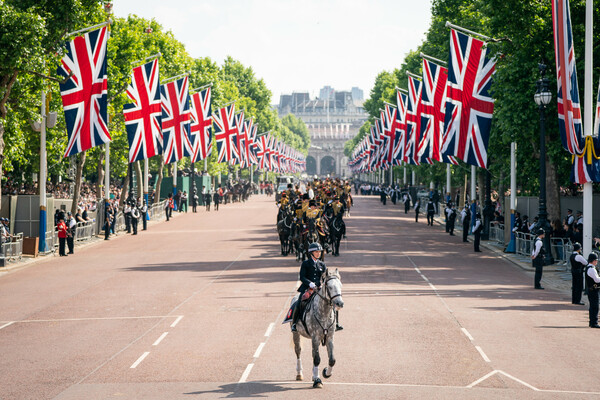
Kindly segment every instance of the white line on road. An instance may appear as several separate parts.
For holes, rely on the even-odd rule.
[[[417,273],[421,274],[421,272],[419,268],[418,267],[414,267],[414,268],[417,272]]]
[[[490,360],[483,351],[480,346],[475,346],[475,347],[482,357],[486,362],[491,362]]]
[[[133,369],[137,367],[150,353],[148,352],[146,352],[141,355],[136,362],[134,362],[130,368]]]
[[[267,337],[269,337],[271,334],[275,326],[275,323],[270,323],[270,324],[266,331],[264,336]]]
[[[461,328],[462,332],[468,337],[470,341],[474,341],[474,339],[471,335],[465,328]]]
[[[428,282],[431,288],[435,291],[437,291],[436,287],[430,282]]]
[[[260,344],[254,354],[253,358],[258,358],[260,355],[265,345],[265,342],[264,342]]]
[[[153,346],[156,346],[167,336],[168,332],[164,332],[153,344]]]
[[[13,324],[16,321],[12,321],[10,322],[9,322],[1,326],[0,325],[0,330]]]
[[[239,383],[244,383],[248,377],[252,369],[254,364],[252,362],[250,365],[249,363],[239,381]]]
[[[171,325],[170,327],[174,327],[180,322],[183,317],[183,315],[180,315]]]

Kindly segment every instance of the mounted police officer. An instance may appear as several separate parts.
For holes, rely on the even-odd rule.
[[[298,290],[299,293],[298,302],[294,310],[292,324],[291,328],[292,332],[297,331],[296,324],[302,312],[304,300],[304,294],[308,291],[312,292],[320,286],[321,278],[327,269],[323,261],[320,260],[323,249],[319,243],[315,242],[310,244],[308,250],[310,257],[301,264],[299,277],[301,284]]]

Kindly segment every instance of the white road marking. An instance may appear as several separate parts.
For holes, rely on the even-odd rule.
[[[164,332],[153,344],[153,346],[156,346],[167,336],[168,332]]]
[[[491,362],[490,360],[483,351],[480,346],[475,346],[475,347],[482,357],[486,362]]]
[[[16,321],[12,321],[10,322],[9,322],[1,326],[0,325],[0,330],[13,324]]]
[[[150,353],[148,352],[146,352],[141,355],[136,362],[134,362],[130,368],[133,369],[137,367]]]
[[[169,315],[164,316],[142,316],[104,317],[73,318],[57,319],[51,319],[29,320],[13,321],[10,323],[29,323],[52,322],[70,322],[104,320],[130,320],[141,319],[161,319],[174,317]]]
[[[474,339],[471,335],[465,328],[461,328],[462,332],[468,337],[470,341],[474,341]]]
[[[436,287],[430,282],[428,282],[430,287],[435,291],[437,291]]]
[[[174,327],[180,322],[183,317],[183,315],[179,315],[181,316],[178,316],[176,320],[172,323],[170,327]]]
[[[258,347],[254,354],[253,358],[255,358],[255,359],[259,357],[266,343],[264,342],[262,342]]]
[[[252,369],[254,364],[252,363],[250,363],[246,368],[243,374],[238,383],[244,383],[248,377]]]
[[[419,268],[418,267],[414,267],[414,268],[417,272],[418,273],[422,275],[422,274]]]
[[[267,337],[269,337],[271,334],[275,326],[275,323],[271,323],[267,329],[264,336]]]

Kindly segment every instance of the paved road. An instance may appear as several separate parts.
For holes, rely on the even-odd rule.
[[[247,203],[225,206],[218,212],[181,215],[137,236],[127,236],[81,249],[76,255],[37,263],[0,277],[0,351],[1,399],[171,399],[254,398],[303,399],[307,397],[351,399],[444,398],[477,399],[600,398],[600,376],[585,345],[596,341],[600,332],[587,328],[587,309],[571,305],[567,294],[558,290],[533,291],[531,275],[490,252],[472,253],[472,245],[443,233],[443,227],[414,222],[413,213],[407,215],[398,207],[382,206],[375,197],[358,197],[348,222],[348,240],[342,243],[340,258],[327,257],[327,266],[341,269],[345,307],[339,318],[346,329],[336,334],[335,347],[337,362],[334,373],[321,390],[311,389],[311,382],[295,382],[295,359],[288,325],[280,325],[295,288],[299,265],[290,257],[280,257],[274,225],[276,209],[271,200],[257,195]],[[308,340],[303,342],[304,377],[310,377],[312,364]]]

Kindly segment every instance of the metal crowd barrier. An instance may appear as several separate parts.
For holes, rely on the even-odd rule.
[[[81,222],[77,223],[75,231],[75,241],[79,241],[88,240],[92,238],[95,231],[95,227],[96,223],[94,219],[89,221]]]
[[[564,265],[568,265],[570,256],[573,252],[573,248],[572,244],[569,239],[565,238],[551,238],[551,243],[552,253],[556,263],[560,263]]]
[[[122,231],[126,229],[125,226],[125,218],[123,212],[118,212],[116,216],[115,227],[114,225],[115,235],[118,231]]]
[[[22,258],[23,244],[23,233],[18,233],[14,235],[13,234],[11,242],[8,242],[1,245],[1,252],[0,256],[6,260],[13,260]]]
[[[160,220],[165,218],[165,205],[167,200],[165,200],[158,203],[152,205],[148,210],[149,218],[154,221],[156,220]]]
[[[504,231],[503,226],[497,225],[490,225],[490,230],[489,239],[490,241],[494,241],[500,244],[500,245],[504,245]]]
[[[531,234],[522,232],[515,232],[516,244],[516,254],[521,256],[530,258],[531,254],[533,241],[535,236]]]

